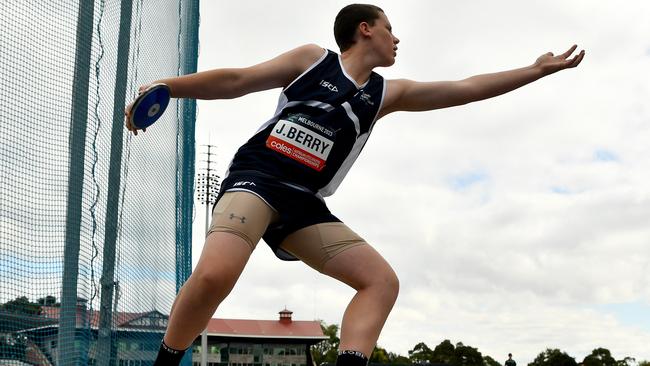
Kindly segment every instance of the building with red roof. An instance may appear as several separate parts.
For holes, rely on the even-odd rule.
[[[296,366],[313,365],[310,350],[311,346],[326,339],[318,321],[307,321],[293,320],[291,311],[285,309],[279,312],[280,317],[276,320],[213,319],[211,319],[207,327],[208,345],[208,365],[259,366],[279,366],[283,365]],[[193,348],[193,365],[200,365],[201,355],[200,336],[195,342]]]
[[[293,320],[291,311],[285,309],[279,312],[279,318],[275,320],[211,319],[207,327],[208,344],[207,352],[208,366],[312,366],[310,347],[326,339],[318,321]],[[118,312],[113,314],[112,345],[112,356],[117,366],[140,365],[152,365],[168,322],[168,316],[155,310],[139,313]],[[21,339],[39,341],[30,341],[25,347],[24,358],[27,363],[51,366],[58,357],[58,328],[61,308],[54,306],[43,306],[38,316],[32,316],[0,312],[0,324],[8,336],[20,335]],[[86,308],[84,301],[77,308],[77,331],[89,332],[91,340],[86,362],[90,365],[95,365],[97,354],[97,342],[100,312]],[[192,346],[192,365],[201,365],[201,338],[199,335]],[[9,325],[15,325],[13,330]]]

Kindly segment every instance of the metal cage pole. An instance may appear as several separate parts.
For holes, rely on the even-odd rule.
[[[70,136],[68,192],[67,197],[65,243],[64,251],[60,314],[58,336],[58,366],[76,365],[80,354],[75,343],[77,339],[76,331],[77,315],[77,288],[78,282],[82,199],[83,189],[86,132],[87,128],[88,104],[91,52],[93,35],[94,5],[94,0],[82,0],[79,4],[76,37],[75,72],[72,87],[72,102]]]
[[[121,0],[120,23],[118,40],[117,69],[114,93],[113,117],[111,139],[111,149],[108,182],[112,189],[108,189],[106,211],[102,274],[100,281],[101,287],[99,324],[97,346],[97,366],[109,366],[116,357],[117,348],[112,345],[113,336],[112,327],[113,323],[114,289],[117,284],[115,277],[116,246],[118,229],[118,219],[120,195],[123,140],[124,129],[123,125],[124,117],[123,113],[126,97],[127,78],[129,62],[129,51],[132,11],[132,0]]]
[[[212,162],[212,156],[217,155],[211,151],[217,147],[211,145],[207,145],[207,156],[207,160],[203,160],[206,164],[205,172],[197,175],[197,193],[200,203],[205,205],[205,234],[207,235],[209,229],[210,209],[215,202],[218,195],[220,185],[219,180],[220,177],[215,173],[215,169],[211,167]],[[203,330],[201,337],[201,366],[207,366],[208,345],[207,342],[207,328]]]

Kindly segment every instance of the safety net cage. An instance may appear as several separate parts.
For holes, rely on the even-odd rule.
[[[194,157],[195,102],[173,98],[162,118],[145,132],[134,136],[124,128],[124,108],[137,94],[138,87],[161,78],[195,72],[198,48],[198,0],[20,0],[4,1],[0,10],[0,170],[0,365],[151,365],[157,353],[176,293],[191,271],[191,234]]]

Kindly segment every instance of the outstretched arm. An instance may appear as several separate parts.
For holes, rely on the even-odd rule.
[[[211,70],[182,76],[158,80],[157,83],[165,83],[171,88],[171,97],[178,98],[207,99],[231,99],[255,92],[280,87],[286,86],[321,56],[324,50],[316,45],[309,44],[284,53],[268,61],[246,68],[227,68]]]
[[[171,97],[176,98],[209,99],[230,99],[259,91],[286,86],[296,78],[323,55],[326,50],[314,44],[308,44],[282,54],[268,61],[246,68],[229,68],[217,69],[186,75],[158,80],[152,83],[165,83],[170,89]],[[125,108],[125,120],[126,128],[137,135],[137,128],[131,124],[129,119],[133,102]],[[146,89],[148,85],[140,86],[140,92]]]
[[[527,67],[502,72],[473,76],[464,80],[454,81],[428,82],[418,82],[404,79],[394,80],[389,80],[384,105],[380,113],[380,117],[395,111],[424,111],[461,105],[497,96],[511,91],[543,77],[564,69],[576,67],[582,60],[585,54],[584,50],[571,57],[578,46],[574,45],[563,54],[555,56],[550,52],[539,57],[534,64]]]

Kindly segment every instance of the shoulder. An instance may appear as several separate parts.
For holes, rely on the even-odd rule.
[[[306,70],[313,64],[326,54],[326,50],[314,44],[306,44],[287,51],[267,61],[240,70],[241,75],[251,84],[250,90],[254,91],[263,90],[279,87],[284,87]]]
[[[291,59],[296,67],[302,72],[326,55],[329,51],[315,44],[305,44],[294,49],[286,53]]]

